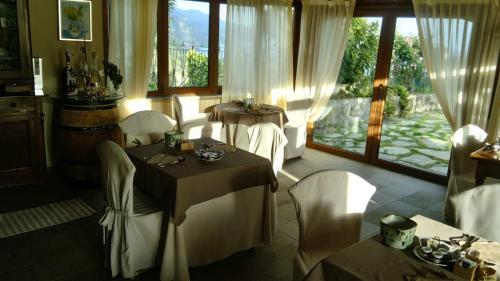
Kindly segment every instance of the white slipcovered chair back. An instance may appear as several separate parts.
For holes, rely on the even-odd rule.
[[[173,95],[173,101],[175,118],[177,119],[178,129],[184,132],[184,138],[189,139],[194,139],[202,137],[209,137],[216,140],[220,140],[222,127],[222,122],[214,122],[208,121],[209,113],[200,113],[199,110],[200,105],[199,102],[200,98],[197,96],[185,96]]]
[[[176,119],[180,126],[183,126],[185,122],[189,120],[202,119],[207,117],[209,115],[199,112],[200,103],[199,105],[200,98],[197,96],[185,96],[173,95],[174,109]]]
[[[476,187],[454,196],[450,199],[451,207],[455,221],[454,222],[455,226],[467,233],[473,234],[481,237],[495,241],[500,242],[500,184],[491,184]]]
[[[289,143],[285,146],[285,159],[289,159],[302,156],[304,152],[307,135],[307,125],[310,107],[310,99],[304,93],[304,91],[299,91],[287,96],[287,109],[286,114],[289,121],[284,127],[284,131]]]
[[[106,193],[106,201],[109,208],[116,211],[125,212],[128,214],[133,214],[133,185],[134,175],[136,170],[134,165],[121,147],[113,141],[104,141],[97,149],[101,163],[104,188]]]
[[[450,175],[448,183],[444,212],[446,220],[450,222],[454,221],[453,213],[450,210],[450,198],[475,186],[475,179],[474,174],[476,170],[477,162],[470,158],[470,153],[480,148],[484,143],[488,134],[476,125],[469,124],[464,126],[456,131],[451,137],[452,147],[452,151],[450,163]]]
[[[287,96],[287,107],[286,114],[289,120],[288,124],[292,126],[302,126],[307,124],[310,108],[311,101],[308,96],[303,93],[305,91],[299,91]]]
[[[151,133],[160,132],[165,132],[173,129],[176,124],[175,120],[160,112],[149,110],[141,111],[132,114],[120,121],[119,126],[124,134],[131,134],[135,135]]]
[[[278,126],[273,123],[258,123],[248,128],[249,143],[249,147],[248,151],[270,160],[275,174],[282,168],[284,157],[284,148],[288,141],[282,130]]]
[[[476,161],[472,160],[469,155],[474,151],[482,147],[484,144],[487,137],[487,133],[479,127],[475,125],[470,124],[464,126],[456,131],[452,136],[451,140],[452,142],[452,157],[451,161],[450,166],[451,171],[456,174],[466,174],[475,171]]]
[[[377,189],[362,178],[347,171],[323,170],[307,176],[291,187],[289,191],[295,205],[299,227],[299,248],[294,263],[293,280],[302,280],[319,261],[336,251],[359,241],[363,214],[370,199]]]

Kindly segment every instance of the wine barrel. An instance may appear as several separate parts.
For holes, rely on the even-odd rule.
[[[57,120],[58,126],[55,149],[62,174],[65,178],[79,184],[94,184],[100,181],[101,175],[99,160],[96,148],[104,141],[111,140],[116,142],[121,145],[123,139],[121,131],[118,126],[119,116],[118,108],[116,103],[108,104],[77,105],[73,104],[60,103],[57,112]]]

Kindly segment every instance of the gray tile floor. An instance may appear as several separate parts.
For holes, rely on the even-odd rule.
[[[390,213],[398,213],[408,216],[420,214],[443,222],[442,210],[445,187],[440,185],[396,173],[358,162],[310,149],[308,149],[302,158],[287,161],[279,175],[280,188],[277,194],[279,231],[274,238],[272,246],[266,246],[238,253],[224,260],[205,266],[190,269],[191,280],[250,280],[254,281],[267,280],[291,280],[293,257],[297,249],[298,231],[294,207],[287,192],[288,188],[299,179],[313,172],[324,169],[334,169],[345,170],[358,174],[377,187],[377,191],[369,204],[362,228],[362,237],[367,238],[378,232],[378,221],[381,216]],[[103,253],[101,245],[101,231],[97,223],[98,216],[93,216],[84,219],[8,238],[0,239],[0,281],[35,280],[119,280],[110,278],[110,272],[103,268]],[[29,187],[0,189],[0,213],[27,208],[71,198],[79,197],[98,210],[102,210],[103,192],[98,188],[82,188],[70,187],[56,178],[52,178],[47,188]],[[158,280],[159,269],[155,268],[142,274],[135,280]]]

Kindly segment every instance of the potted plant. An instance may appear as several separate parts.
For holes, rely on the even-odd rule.
[[[105,74],[113,84],[114,92],[116,94],[118,94],[120,90],[120,86],[123,80],[123,76],[120,73],[120,71],[116,65],[112,63],[107,61],[103,61],[104,69]]]

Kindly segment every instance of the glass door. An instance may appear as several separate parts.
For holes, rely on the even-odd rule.
[[[385,93],[385,99],[383,113],[383,118],[378,159],[402,165],[406,167],[444,176],[447,175],[451,148],[450,139],[452,131],[442,112],[440,105],[432,89],[428,73],[425,68],[419,41],[416,18],[397,18],[396,22],[389,76],[389,84]]]
[[[371,105],[372,103],[374,79],[382,24],[382,17],[355,17],[352,22],[345,51],[335,89],[322,117],[313,124],[312,142],[324,148],[330,148],[336,151],[346,153],[360,157],[365,157]]]
[[[402,18],[388,12],[378,17],[354,17],[349,33],[348,40],[336,86],[322,117],[314,123],[308,141],[308,146],[392,169],[401,172],[444,183],[447,173],[451,146],[449,141],[452,131],[442,112],[431,86],[429,75],[426,71],[420,46],[416,21],[414,17],[405,12]]]

